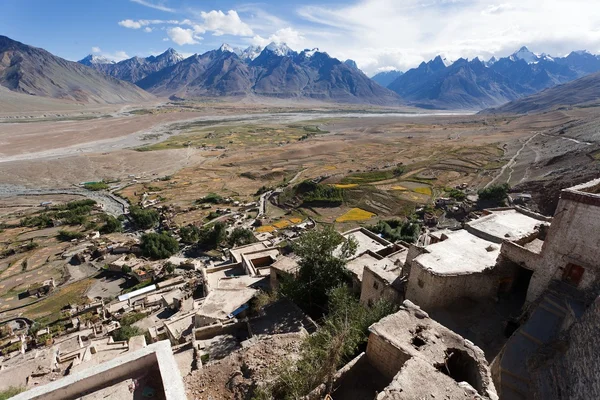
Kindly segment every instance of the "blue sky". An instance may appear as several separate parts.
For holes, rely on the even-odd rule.
[[[573,50],[585,49],[600,54],[600,2],[593,0],[355,0],[348,1],[283,0],[267,0],[262,2],[191,0],[3,0],[0,16],[0,33],[30,45],[41,47],[69,60],[77,60],[92,52],[118,60],[136,55],[143,56],[160,53],[170,46],[187,56],[219,47],[224,42],[234,46],[265,45],[271,41],[285,42],[295,50],[317,47],[340,59],[353,58],[368,75],[382,70],[411,68],[440,54],[450,59],[479,57],[506,56],[525,44],[534,52],[564,55]]]

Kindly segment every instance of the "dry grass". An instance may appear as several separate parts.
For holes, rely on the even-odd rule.
[[[376,215],[376,214],[370,212],[359,208],[353,208],[341,216],[336,219],[336,223],[337,222],[362,221],[370,219]]]
[[[267,226],[263,226],[256,228],[256,232],[259,233],[263,233],[267,232],[270,233],[276,230],[274,226],[266,225]]]
[[[404,191],[408,190],[407,188],[403,186],[398,185],[396,186],[392,186],[391,189],[394,190]]]
[[[288,220],[294,224],[298,224],[302,222],[302,219],[300,218],[291,218]]]
[[[65,305],[72,304],[81,304],[83,301],[84,294],[93,281],[92,279],[84,279],[56,290],[45,299],[28,308],[24,313],[25,316],[33,319],[52,314],[58,314]]]

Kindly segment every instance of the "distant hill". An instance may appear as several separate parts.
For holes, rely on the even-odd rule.
[[[600,73],[595,73],[583,77],[573,81],[550,88],[543,91],[508,103],[502,106],[496,108],[486,109],[481,113],[506,114],[518,114],[548,111],[563,106],[569,106],[578,105],[580,106],[600,104]]]
[[[523,47],[510,56],[498,59],[494,57],[486,62],[477,59],[471,60],[460,59],[452,64],[438,56],[432,60],[408,71],[386,86],[397,93],[410,104],[426,108],[455,109],[479,109],[497,106],[516,99],[536,93],[547,88],[571,81],[587,74],[600,71],[600,57],[584,51],[573,52],[566,57],[554,57],[544,54],[536,54]]]
[[[363,103],[381,105],[398,105],[402,102],[398,95],[378,85],[361,72],[352,62],[344,63],[316,49],[304,51],[297,53],[284,44],[271,43],[258,53],[256,48],[241,50],[225,45],[218,49],[190,57],[176,64],[156,72],[137,82],[141,88],[160,96],[176,96],[182,98],[190,98],[202,96],[234,96],[255,95],[280,98],[299,98],[348,103]]]
[[[135,83],[151,74],[176,64],[185,58],[171,48],[170,48],[163,53],[157,56],[150,56],[145,58],[139,57],[135,57],[121,61],[116,63],[99,56],[89,55],[78,62],[90,66],[106,74],[116,78],[130,82]]]
[[[144,101],[155,97],[130,83],[109,77],[87,66],[55,56],[45,50],[26,45],[4,36],[0,36],[0,85],[18,93],[60,99],[70,100],[85,103],[122,103]]]
[[[391,70],[393,71],[387,71],[381,72],[371,77],[371,79],[378,83],[380,85],[384,87],[388,87],[392,82],[402,75],[403,75],[403,72],[395,70]]]

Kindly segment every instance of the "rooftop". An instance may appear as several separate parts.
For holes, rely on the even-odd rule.
[[[357,228],[346,232],[342,234],[347,240],[351,237],[355,239],[357,243],[357,249],[354,255],[359,255],[369,250],[375,253],[391,245],[392,243],[380,237],[364,228]]]
[[[360,281],[362,281],[363,272],[365,267],[370,266],[378,266],[382,270],[390,270],[395,268],[393,261],[387,258],[379,259],[370,253],[367,252],[352,260],[347,263],[346,268],[352,272],[358,279]]]
[[[467,225],[473,233],[477,235],[499,243],[505,239],[514,240],[518,240],[529,236],[536,232],[535,228],[541,224],[546,224],[543,220],[534,218],[515,209],[508,209],[506,210],[491,211],[491,214],[470,222]]]
[[[448,234],[448,239],[441,242],[430,245],[426,247],[427,252],[416,257],[415,261],[419,263],[423,268],[439,275],[459,275],[477,273],[485,270],[494,267],[500,251],[500,245],[480,238],[464,230],[460,230]]]
[[[210,292],[202,304],[197,311],[197,315],[206,316],[218,319],[226,319],[227,316],[251,300],[257,292],[255,289],[246,288],[244,289],[231,290],[221,289],[216,289]]]
[[[298,262],[296,259],[286,256],[280,256],[275,263],[273,263],[270,267],[277,270],[292,274],[296,272],[299,268]]]
[[[259,242],[235,248],[230,250],[231,256],[235,262],[239,263],[242,262],[242,255],[245,254],[254,252],[266,249],[269,247],[265,242]]]

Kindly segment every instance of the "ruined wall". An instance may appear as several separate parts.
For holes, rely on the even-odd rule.
[[[527,269],[531,270],[535,270],[539,264],[541,260],[541,256],[538,254],[532,252],[517,244],[508,241],[503,242],[500,250],[501,256]]]
[[[369,305],[374,303],[381,299],[387,300],[392,303],[400,303],[403,299],[403,295],[390,285],[386,280],[379,276],[368,266],[363,269],[363,276],[362,285],[360,289],[360,302],[364,305]]]
[[[445,306],[462,297],[476,298],[487,298],[496,296],[499,282],[496,276],[490,271],[465,275],[436,275],[422,268],[417,262],[413,262],[410,279],[409,278],[406,294],[406,298],[427,311],[437,307]]]
[[[600,399],[600,347],[597,342],[600,335],[600,296],[586,312],[581,319],[572,326],[568,339],[568,348],[564,351],[560,351],[560,347],[554,352],[553,357],[540,365],[535,366],[531,371],[534,400],[556,399],[575,400]]]
[[[542,258],[532,277],[527,296],[527,302],[534,301],[548,285],[551,279],[561,279],[567,264],[572,263],[585,268],[582,280],[578,287],[583,290],[591,288],[600,276],[600,267],[598,263],[600,259],[599,233],[600,229],[600,196],[563,192],[542,250]]]
[[[383,338],[377,334],[371,333],[368,340],[368,344],[366,353],[368,360],[382,375],[391,380],[398,372],[410,357],[410,356],[388,342]]]

